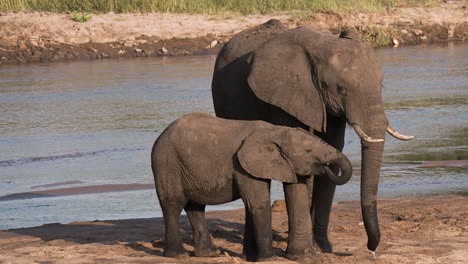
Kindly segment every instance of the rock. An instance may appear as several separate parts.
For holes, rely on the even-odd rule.
[[[143,52],[143,50],[139,48],[135,48],[135,52],[139,53]]]
[[[27,41],[23,39],[19,39],[17,43],[17,45],[20,51],[21,50],[27,50],[28,48]]]
[[[126,41],[122,44],[126,47],[133,47],[135,43],[134,42],[134,41],[129,40],[131,41]]]
[[[424,35],[419,38],[422,40],[427,40],[427,36]]]
[[[40,38],[36,38],[38,39],[31,39],[31,45],[42,48],[46,48],[45,47],[44,41]]]
[[[166,55],[170,53],[169,52],[165,47],[162,47],[161,50],[162,54]]]
[[[455,25],[451,24],[448,29],[448,36],[449,38],[453,38],[454,37]]]
[[[139,40],[135,41],[139,44],[146,44],[148,41],[144,39]]]
[[[423,34],[424,32],[420,29],[414,29],[413,31],[416,36],[419,36]]]
[[[398,40],[394,38],[395,39],[392,39],[393,46],[395,47],[399,45],[399,41]]]
[[[285,212],[286,210],[286,205],[285,200],[275,200],[273,203],[272,208],[272,212]]]
[[[209,48],[213,48],[217,46],[218,42],[217,40],[213,40],[208,47]]]
[[[100,55],[104,58],[108,58],[110,56],[105,53],[103,53]]]
[[[118,53],[120,55],[124,54],[127,52],[123,50],[119,50]]]
[[[406,29],[402,29],[400,32],[403,34],[408,34],[408,31]]]

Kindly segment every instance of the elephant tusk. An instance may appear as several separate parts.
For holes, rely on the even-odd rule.
[[[395,130],[389,125],[387,129],[387,132],[394,137],[400,140],[402,140],[406,141],[410,140],[414,138],[414,136],[409,136],[403,135],[398,132]]]
[[[372,143],[384,142],[384,139],[374,139],[366,134],[358,124],[352,124],[352,128],[353,127],[355,131],[361,139],[367,142]]]

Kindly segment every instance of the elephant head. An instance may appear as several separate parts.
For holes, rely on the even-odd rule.
[[[349,181],[352,175],[352,167],[348,158],[343,154],[314,135],[301,129],[295,128],[284,128],[279,131],[275,130],[265,130],[251,134],[245,139],[237,153],[238,160],[243,169],[253,176],[259,178],[270,179],[288,183],[298,183],[298,176],[323,175],[327,175],[332,182],[338,185],[342,185]],[[342,171],[340,176],[334,174],[328,166],[337,166]]]
[[[414,138],[399,134],[389,126],[383,107],[381,91],[383,76],[380,68],[373,58],[373,50],[367,45],[348,37],[339,38],[325,34],[319,33],[307,27],[299,27],[278,35],[264,43],[251,53],[248,60],[251,66],[247,81],[251,89],[258,98],[273,105],[277,106],[295,117],[313,131],[326,134],[327,115],[343,117],[361,138],[362,160],[361,185],[361,205],[364,222],[368,237],[368,247],[371,251],[376,249],[380,240],[380,235],[376,208],[378,184],[386,131],[395,137],[402,140],[408,140]]]

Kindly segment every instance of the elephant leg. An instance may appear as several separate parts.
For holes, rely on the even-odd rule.
[[[336,185],[332,183],[325,177],[315,177],[314,182],[314,186],[311,212],[311,217],[313,220],[313,235],[314,241],[318,246],[322,252],[327,253],[332,253],[332,246],[328,238],[328,230],[329,218],[331,211],[331,206],[333,199]],[[331,170],[335,173],[337,171]]]
[[[313,221],[313,233],[314,241],[323,253],[332,253],[332,246],[328,238],[328,232],[329,218],[336,186],[327,177],[315,177],[312,198],[311,217]],[[329,115],[327,125],[327,133],[324,139],[330,145],[341,151],[344,145],[344,137],[346,125],[346,120],[343,118],[336,117]],[[339,170],[335,167],[331,167],[332,171],[336,174]]]
[[[194,255],[198,257],[210,257],[217,256],[221,253],[213,243],[210,235],[205,217],[205,205],[201,205],[189,202],[188,202],[184,209],[186,212],[192,227],[192,233],[195,245]]]
[[[249,237],[244,242],[244,251],[248,260],[255,258],[256,261],[260,261],[268,259],[274,256],[272,245],[272,219],[270,199],[270,182],[265,180],[253,180],[247,177],[239,181],[239,186],[240,194],[246,207],[246,224],[245,235]],[[256,247],[252,247],[251,236],[253,236]]]
[[[297,184],[292,184],[284,183],[283,188],[285,193],[288,215],[288,224],[289,228],[288,243],[286,251],[286,257],[294,261],[305,262],[307,258],[312,258],[315,254],[312,244],[312,225],[309,210],[310,207],[308,186],[305,179],[304,181]]]
[[[243,249],[243,253],[248,261],[255,261],[258,249],[255,240],[254,230],[253,223],[250,211],[249,211],[247,206],[245,206],[245,221],[244,230]]]
[[[182,240],[179,228],[179,216],[182,211],[183,207],[183,203],[170,203],[160,202],[163,214],[165,225],[165,238],[166,244],[164,252],[164,256],[169,257],[179,257],[188,255],[183,247]]]

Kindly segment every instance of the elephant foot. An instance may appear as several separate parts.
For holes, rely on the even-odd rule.
[[[278,256],[274,255],[273,256],[262,258],[264,257],[260,258],[258,258],[257,257],[256,262],[267,262],[280,260],[280,258]]]
[[[257,253],[256,249],[251,248],[250,246],[246,246],[244,245],[242,253],[243,254],[246,256],[246,260],[250,262],[255,262],[257,258]]]
[[[244,247],[243,252],[243,254],[246,256],[246,260],[250,262],[256,262],[269,261],[273,260],[277,257],[275,253],[274,254],[273,249],[266,251],[263,253],[259,253],[255,250],[251,249],[248,249]]]
[[[325,237],[326,238],[315,238],[314,240],[314,244],[318,247],[320,248],[321,252],[326,253],[332,253],[333,251],[332,246],[329,240]]]
[[[194,255],[197,257],[216,257],[220,255],[221,253],[219,249],[215,246],[212,246],[208,248],[203,248],[195,249]]]
[[[291,259],[289,260],[295,261],[301,263],[312,263],[315,259],[317,256],[314,250],[309,249],[311,248],[300,249],[296,249],[288,247],[286,251],[286,258]]]
[[[169,247],[164,250],[164,255],[165,257],[176,258],[182,258],[190,256],[188,254],[183,247],[171,248]]]
[[[272,249],[260,254],[256,257],[256,261],[259,262],[272,261],[277,259],[277,257],[273,251]]]

